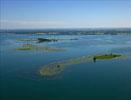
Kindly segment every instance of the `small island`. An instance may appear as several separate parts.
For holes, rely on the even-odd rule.
[[[41,38],[36,39],[38,40],[38,43],[47,42],[55,42],[59,40],[57,39],[51,39]]]
[[[96,62],[97,59],[102,60],[107,59],[111,59],[116,58],[122,56],[119,54],[111,54],[113,53],[109,54],[99,55],[97,55],[93,57],[93,61]]]
[[[40,75],[48,77],[51,77],[52,75],[52,77],[57,75],[64,71],[68,66],[73,65],[74,65],[87,62],[91,62],[93,58],[93,60],[95,63],[97,59],[103,60],[107,60],[121,57],[123,55],[119,54],[114,54],[110,53],[112,54],[104,54],[92,56],[86,55],[88,56],[83,56],[76,58],[69,59],[61,61],[49,63],[49,64],[43,66],[39,71]]]

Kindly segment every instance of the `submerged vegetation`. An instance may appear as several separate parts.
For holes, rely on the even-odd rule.
[[[28,39],[16,39],[16,41],[23,42],[30,42],[34,41],[38,43],[47,42],[57,42],[58,40],[59,39],[54,39],[42,38],[32,39],[26,38]]]
[[[52,42],[56,42],[64,40],[78,40],[78,38],[65,39],[61,39],[47,38],[38,38],[34,39],[26,38],[28,39],[23,39],[19,38],[21,39],[16,39],[16,41],[21,42],[30,42],[43,43]]]
[[[17,48],[16,49],[16,50],[21,51],[39,51],[52,52],[56,52],[65,51],[65,49],[52,47],[43,46],[43,47],[35,45],[29,44],[23,44],[21,47]]]
[[[65,49],[61,48],[51,47],[45,46],[41,46],[36,44],[32,44],[32,42],[36,43],[40,43],[53,42],[57,42],[59,40],[78,40],[76,38],[74,39],[56,39],[50,38],[52,39],[48,38],[33,38],[35,39],[29,38],[20,38],[16,39],[16,41],[24,43],[22,42],[25,42],[23,45],[17,48],[16,49],[16,50],[21,51],[38,51],[53,52],[58,52],[65,51]]]
[[[64,70],[65,66],[64,65],[54,64],[53,63],[53,67],[49,66],[51,67],[48,66],[44,67],[40,70],[40,74],[43,76],[54,76],[60,73]]]
[[[112,54],[103,54],[91,56],[84,56],[76,58],[69,59],[61,61],[51,63],[43,66],[39,71],[40,75],[48,77],[48,76],[52,77],[50,76],[55,76],[59,74],[65,70],[68,66],[74,65],[82,63],[94,61],[95,63],[98,60],[108,60],[121,57],[123,55],[118,54],[114,54],[110,53]],[[41,46],[37,44],[34,44],[34,45],[28,42],[29,41],[36,41],[36,43],[40,43],[53,42],[57,42],[59,40],[79,40],[75,38],[76,39],[57,39],[41,38],[37,38],[35,39],[19,39],[19,41],[20,41],[24,42],[23,41],[27,42],[27,44],[23,44],[21,47],[17,48],[16,49],[16,50],[21,51],[37,51],[52,52],[56,52],[65,51],[65,49],[52,47],[45,46]]]
[[[22,39],[24,38],[20,39],[16,39],[16,41],[21,42],[30,42],[35,41],[37,40],[26,38],[28,39]]]
[[[63,61],[51,63],[42,67],[40,70],[40,74],[43,76],[54,76],[58,74],[63,71],[64,71],[65,68],[70,65],[78,64],[86,62],[92,60],[91,57],[87,56],[81,56],[83,57],[75,58]]]
[[[23,46],[15,49],[17,50],[35,50],[36,48],[37,47],[31,44],[25,44],[23,45],[21,45]]]
[[[109,59],[111,59],[123,56],[119,54],[101,54],[103,55],[88,56],[84,56],[76,58],[73,58],[68,60],[57,62],[52,63],[44,66],[40,69],[40,74],[43,76],[54,76],[62,72],[63,70],[64,72],[64,69],[68,66],[82,63],[92,61],[92,59],[93,59],[95,63],[96,59],[104,59],[102,60],[106,59],[104,60]]]

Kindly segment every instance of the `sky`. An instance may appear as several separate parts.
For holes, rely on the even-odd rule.
[[[121,28],[119,27],[126,28],[131,28],[131,0],[0,0],[0,28],[3,29],[34,29],[55,28],[105,28]]]

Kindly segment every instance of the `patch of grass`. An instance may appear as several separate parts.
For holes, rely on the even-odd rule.
[[[105,54],[103,55],[97,55],[92,58],[95,59],[112,59],[117,57],[121,57],[123,55],[117,54]]]

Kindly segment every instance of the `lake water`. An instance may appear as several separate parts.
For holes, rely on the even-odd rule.
[[[19,34],[1,33],[0,42],[0,74],[0,94],[1,100],[131,100],[131,35],[48,35],[26,34]],[[48,66],[52,64],[56,64],[61,62],[64,66],[57,72],[51,72],[54,74],[48,75],[41,75],[40,70],[45,67],[55,68]],[[94,63],[93,59],[87,59],[85,61],[83,57],[88,57],[88,56],[92,57],[96,55],[111,54],[110,53],[123,55],[119,58],[98,60]],[[42,38],[59,39],[55,42],[46,42],[38,43],[37,38]],[[22,45],[31,45],[31,48],[25,50],[19,49],[25,47]],[[71,64],[70,60],[73,62]]]

